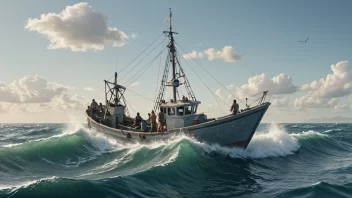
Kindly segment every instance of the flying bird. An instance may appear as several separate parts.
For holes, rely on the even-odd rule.
[[[304,41],[300,41],[298,42],[302,44],[305,43],[310,39],[308,38]]]

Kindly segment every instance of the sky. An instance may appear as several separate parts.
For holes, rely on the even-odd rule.
[[[144,117],[151,111],[160,79],[159,72],[165,66],[167,40],[161,32],[168,29],[169,23],[163,20],[169,16],[169,8],[172,8],[172,18],[173,30],[179,33],[175,37],[182,64],[198,101],[202,102],[198,112],[204,112],[210,117],[222,116],[230,113],[229,107],[235,97],[240,100],[265,90],[270,91],[267,100],[272,103],[263,120],[265,122],[301,122],[314,118],[339,116],[351,118],[352,100],[352,68],[351,64],[352,28],[350,24],[352,2],[345,0],[335,1],[281,1],[277,0],[259,1],[223,1],[219,2],[206,0],[184,1],[88,1],[84,2],[67,0],[55,1],[49,0],[27,1],[0,1],[0,23],[2,27],[0,34],[0,113],[0,123],[47,122],[68,122],[72,120],[85,121],[84,110],[94,97],[99,103],[104,101],[104,79],[109,80],[117,70],[119,82],[128,87],[125,96],[130,106],[131,117],[138,111]],[[155,40],[153,52],[138,64],[138,60],[132,63],[127,69],[119,72]],[[141,76],[135,74],[160,52],[162,52]],[[222,84],[217,82],[197,65],[199,64]],[[308,38],[307,43],[298,43]],[[239,103],[241,109],[245,104]],[[169,91],[165,99],[169,98]]]

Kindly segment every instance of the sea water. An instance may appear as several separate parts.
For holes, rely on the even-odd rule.
[[[167,141],[159,141],[146,144],[120,142],[112,138],[90,130],[84,124],[76,123],[69,124],[0,124],[0,197],[188,197],[352,197],[352,124],[261,124],[247,149],[229,148],[213,144],[201,143],[182,134],[175,138]]]

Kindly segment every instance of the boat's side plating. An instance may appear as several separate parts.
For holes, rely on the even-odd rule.
[[[198,140],[210,143],[216,143],[220,145],[241,147],[246,148],[255,132],[263,116],[270,105],[270,103],[263,103],[262,105],[246,111],[234,116],[229,116],[218,119],[201,124],[183,128],[170,130],[164,133],[146,133],[128,130],[116,129],[100,124],[95,121],[88,116],[87,117],[89,126],[95,130],[109,135],[119,139],[131,141],[149,141],[167,139],[172,137],[181,133],[194,137]]]
[[[251,140],[260,122],[266,111],[270,105],[270,103],[265,103],[260,106],[251,110],[247,111],[235,116],[231,116],[221,119],[210,122],[204,124],[204,126],[199,125],[199,126],[186,130],[186,132],[193,135],[198,140],[210,143],[216,143],[220,145],[233,147],[233,146],[246,148]]]

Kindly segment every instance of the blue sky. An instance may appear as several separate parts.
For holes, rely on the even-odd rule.
[[[88,100],[93,97],[102,99],[103,85],[102,80],[111,77],[116,68],[116,58],[118,70],[127,64],[157,37],[164,30],[168,29],[168,23],[162,22],[168,14],[169,6],[173,11],[173,29],[180,33],[176,36],[176,40],[186,52],[196,51],[201,52],[209,48],[219,50],[226,46],[232,46],[238,54],[246,54],[242,59],[234,62],[225,62],[221,59],[209,61],[205,58],[197,60],[211,73],[224,84],[236,87],[246,84],[249,78],[264,73],[271,79],[282,72],[293,78],[293,84],[299,87],[325,77],[332,72],[330,66],[339,62],[351,59],[352,29],[350,22],[352,15],[350,11],[352,5],[351,1],[244,1],[118,1],[86,1],[94,10],[102,13],[109,18],[108,25],[122,31],[128,35],[134,34],[138,35],[136,39],[129,39],[127,44],[121,47],[106,45],[102,51],[90,50],[83,52],[73,52],[69,49],[48,50],[49,40],[39,33],[25,29],[28,18],[39,18],[41,14],[54,13],[59,13],[68,6],[79,3],[79,1],[2,1],[0,8],[0,22],[3,27],[0,33],[0,68],[3,72],[0,81],[8,84],[27,75],[39,75],[51,82],[55,82],[75,88],[67,91],[72,95],[76,94],[83,96]],[[140,85],[132,88],[133,91],[148,92],[143,94],[150,98],[154,98],[157,72],[160,61],[156,61],[148,71],[139,79]],[[211,95],[187,66],[184,66],[197,95],[205,106],[216,103]],[[329,116],[329,108],[320,108],[305,110],[306,118],[320,116],[322,110],[324,115]],[[149,102],[128,93],[139,112],[148,112],[140,103]],[[213,92],[222,87],[204,73],[200,72]],[[288,94],[277,94],[281,97],[287,97],[293,102],[296,98],[306,95],[306,92],[298,91]],[[346,94],[338,98],[341,105],[351,105],[351,94]],[[84,91],[84,87],[92,87],[98,90],[94,92]],[[336,111],[333,115],[349,115],[345,112]],[[297,41],[310,38],[306,44],[301,44]],[[293,121],[300,121],[296,116],[292,115]],[[274,115],[267,120],[276,120]],[[284,121],[291,121],[289,115]]]

